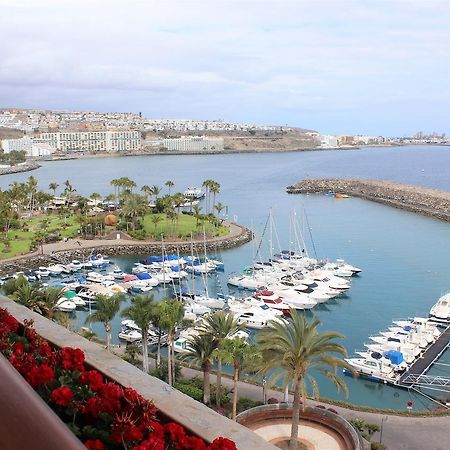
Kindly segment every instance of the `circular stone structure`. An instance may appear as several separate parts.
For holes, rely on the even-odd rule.
[[[300,449],[311,450],[362,450],[366,448],[361,437],[349,422],[333,412],[321,408],[309,407],[300,411],[299,436]],[[292,404],[272,404],[252,408],[238,415],[237,421],[253,431],[278,448],[287,449],[290,437],[292,420]]]

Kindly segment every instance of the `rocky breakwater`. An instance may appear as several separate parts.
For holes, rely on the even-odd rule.
[[[40,266],[46,266],[57,263],[68,263],[74,259],[83,260],[90,256],[99,254],[111,256],[128,255],[139,255],[162,254],[162,242],[107,240],[96,241],[95,245],[89,245],[91,241],[82,241],[82,246],[78,245],[78,241],[74,241],[74,245],[70,248],[65,248],[50,254],[32,254],[10,260],[0,262],[0,275],[3,276],[27,269],[32,271]],[[253,239],[253,234],[251,230],[241,225],[230,223],[230,234],[226,236],[191,241],[164,241],[164,253],[174,253],[182,255],[189,255],[193,249],[194,254],[203,254],[205,245],[208,252],[215,252],[219,249],[226,249],[236,247],[245,244]]]
[[[41,167],[41,165],[36,162],[26,162],[28,163],[23,163],[11,166],[8,166],[0,167],[0,175],[12,174],[17,173],[31,171],[37,169]]]
[[[353,179],[307,179],[287,188],[287,192],[293,194],[307,193],[332,192],[345,194],[362,198],[424,215],[433,217],[450,222],[450,193],[433,189],[412,185],[401,184],[388,181],[363,180]]]

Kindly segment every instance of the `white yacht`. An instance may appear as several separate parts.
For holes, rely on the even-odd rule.
[[[450,320],[450,292],[439,298],[437,303],[432,307],[429,314],[431,319],[437,322],[448,323]]]
[[[48,268],[46,267],[40,266],[36,272],[36,276],[37,275],[41,278],[46,278],[50,276],[50,272]]]
[[[59,311],[66,312],[71,312],[75,310],[76,309],[76,305],[72,300],[65,297],[61,297],[58,301],[55,306],[55,309]]]
[[[355,371],[364,376],[372,380],[383,382],[388,381],[393,382],[400,377],[397,375],[392,367],[380,361],[375,360],[372,358],[348,358],[344,360],[355,370]]]
[[[94,283],[102,283],[104,280],[104,276],[94,271],[92,271],[88,273],[86,277],[86,281]]]
[[[188,199],[191,199],[198,200],[204,197],[205,195],[204,191],[201,188],[197,187],[188,187],[188,189],[184,191],[183,195]]]

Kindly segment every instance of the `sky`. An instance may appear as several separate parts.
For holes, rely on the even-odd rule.
[[[316,130],[326,134],[367,134],[405,137],[418,131],[450,133],[450,0],[106,0],[0,0],[0,107],[40,108],[45,109],[140,112],[150,118],[217,119],[246,123],[286,125]]]

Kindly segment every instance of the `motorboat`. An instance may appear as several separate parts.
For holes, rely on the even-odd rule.
[[[229,278],[227,282],[228,285],[234,286],[240,289],[255,290],[259,289],[263,286],[262,282],[252,277],[239,275],[240,276],[234,276]]]
[[[417,328],[420,327],[420,331],[432,334],[436,340],[442,333],[439,329],[437,324],[430,318],[415,317],[407,320],[401,320],[393,321],[393,324],[403,328],[406,327],[413,327]]]
[[[205,195],[205,193],[201,188],[197,187],[189,187],[184,191],[183,195],[188,199],[193,199],[198,200],[204,197]]]
[[[420,356],[421,350],[418,345],[412,344],[398,338],[387,337],[381,336],[373,336],[368,339],[382,346],[387,350],[392,349],[402,351],[402,353],[408,352],[412,354],[416,357]]]
[[[362,357],[358,358],[348,358],[344,360],[359,374],[369,379],[380,382],[393,382],[399,377],[391,366],[386,364],[381,361],[378,361],[372,358],[364,358]]]
[[[69,300],[70,300],[75,304],[77,308],[82,308],[86,306],[86,302],[79,296],[77,295],[75,291],[71,290],[69,290],[64,293],[64,297]]]
[[[112,271],[112,276],[115,278],[113,279],[122,280],[125,278],[125,273],[117,266],[115,266]]]
[[[105,280],[103,275],[98,273],[99,272],[92,271],[88,273],[86,277],[86,281],[94,283],[101,283]]]
[[[59,311],[66,312],[71,312],[75,310],[76,309],[76,305],[72,300],[65,297],[61,297],[57,302],[55,306],[55,309]]]
[[[72,260],[72,261],[69,265],[72,270],[74,271],[78,271],[83,269],[83,267],[80,261],[75,259],[76,260]]]
[[[384,354],[389,351],[392,350],[396,350],[401,352],[403,356],[404,361],[409,365],[413,363],[416,359],[417,358],[413,354],[403,347],[400,346],[396,348],[392,348],[391,346],[387,346],[376,344],[365,344],[365,345],[369,352],[374,352]]]
[[[365,351],[360,351],[354,352],[358,355],[366,359],[371,359],[376,361],[380,361],[384,364],[390,366],[397,372],[403,372],[408,369],[408,365],[404,359],[402,353],[394,350],[390,350],[382,353],[367,350]]]
[[[48,268],[43,266],[41,266],[34,272],[41,278],[46,278],[50,276],[50,272]]]
[[[118,335],[119,339],[123,340],[127,342],[132,343],[138,341],[142,339],[142,335],[141,332],[135,329],[124,327],[122,327],[122,328]]]
[[[62,265],[58,264],[53,264],[55,265],[51,265],[47,268],[50,273],[51,276],[60,276],[63,272],[64,269]]]
[[[379,333],[381,336],[389,338],[400,339],[400,341],[406,343],[410,343],[414,345],[418,345],[420,348],[424,349],[430,344],[425,338],[414,333],[403,331],[398,332],[388,331],[383,331]]]
[[[432,307],[429,314],[430,318],[438,322],[447,323],[450,321],[450,293],[448,293],[441,297],[440,297],[436,304]]]

